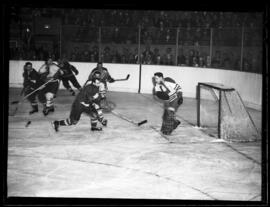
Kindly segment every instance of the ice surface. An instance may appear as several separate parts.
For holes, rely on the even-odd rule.
[[[191,99],[184,99],[184,104],[180,107],[177,115],[182,124],[168,138],[170,142],[162,136],[158,131],[161,125],[162,105],[153,99],[151,95],[114,92],[108,92],[108,99],[116,104],[116,111],[137,122],[147,119],[147,123],[139,127],[115,116],[111,113],[104,114],[108,121],[108,126],[101,132],[91,132],[89,117],[83,114],[80,121],[76,126],[66,127],[61,127],[59,132],[55,133],[50,123],[54,119],[63,119],[68,117],[71,104],[74,97],[68,95],[68,91],[60,91],[55,101],[56,105],[56,112],[45,117],[40,113],[29,116],[30,105],[26,102],[21,104],[16,115],[9,118],[8,145],[8,196],[47,197],[76,197],[99,198],[143,198],[166,199],[227,200],[260,200],[261,182],[261,152],[260,143],[237,143],[228,147],[227,143],[217,142],[215,138],[209,136],[199,129],[194,127],[196,114],[196,101]],[[17,99],[20,90],[10,90],[10,102]],[[26,121],[31,121],[30,125],[25,129]]]

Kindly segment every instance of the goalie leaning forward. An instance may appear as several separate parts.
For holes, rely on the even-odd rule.
[[[171,134],[173,130],[177,128],[177,127],[181,122],[177,120],[175,115],[179,107],[183,102],[183,100],[182,93],[180,85],[176,83],[173,79],[169,78],[164,78],[162,73],[158,72],[154,74],[154,94],[160,99],[164,101],[164,107],[163,120],[162,124],[161,131],[163,134],[167,135]]]

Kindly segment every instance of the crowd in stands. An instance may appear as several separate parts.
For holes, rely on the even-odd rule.
[[[138,44],[138,25],[141,29],[141,43],[145,45],[151,45],[143,49],[141,55],[141,61],[143,64],[172,65],[178,65],[200,67],[231,68],[240,69],[240,58],[220,51],[213,55],[211,61],[209,54],[203,54],[198,50],[191,49],[187,52],[179,52],[176,62],[175,52],[172,52],[172,48],[175,48],[176,40],[176,28],[182,28],[179,32],[179,44],[184,46],[203,45],[209,45],[210,35],[210,28],[220,29],[245,27],[250,29],[255,28],[262,27],[262,16],[258,13],[213,12],[193,11],[151,11],[119,10],[105,10],[69,9],[47,8],[14,8],[11,13],[13,23],[19,23],[23,29],[32,27],[34,17],[61,18],[63,28],[67,27],[77,28],[75,32],[64,32],[68,35],[73,35],[73,39],[69,39],[69,41],[83,41],[87,42],[89,37],[94,42],[98,42],[98,30],[93,31],[86,28],[102,27],[102,41],[115,44]],[[105,62],[112,63],[138,63],[138,49],[131,50],[128,46],[119,51],[117,48],[107,46],[99,52],[99,46],[94,46],[90,49],[86,49],[82,50],[77,47],[71,48],[72,52],[62,51],[62,55],[65,55],[71,61],[77,61],[96,62],[100,59]],[[27,33],[24,29],[23,35],[26,43],[23,47],[10,49],[10,55],[11,59],[20,59],[43,60],[47,55],[58,59],[60,54],[59,44],[50,49],[45,47],[38,47],[27,39]],[[245,57],[242,62],[244,70],[249,70],[258,62],[257,57]],[[228,42],[235,46],[241,44],[241,39],[231,36]],[[165,52],[160,52],[156,45],[159,44],[166,44]],[[231,31],[232,35],[240,35]],[[63,43],[67,42],[63,36]],[[253,42],[249,38],[247,42]],[[250,35],[251,39],[255,35]],[[223,35],[227,37],[230,35]]]
[[[64,25],[77,25],[84,26],[88,25],[97,26],[114,26],[118,27],[125,26],[123,27],[137,26],[141,25],[143,28],[156,27],[214,27],[218,28],[233,27],[238,27],[242,26],[249,27],[255,27],[262,26],[261,15],[258,13],[232,12],[217,12],[195,11],[166,11],[144,10],[120,10],[104,9],[100,10],[90,9],[69,9],[47,8],[21,8],[25,14],[29,14],[33,18],[39,16],[53,18],[51,17],[61,18]]]
[[[27,47],[15,47],[10,49],[9,53],[10,59],[17,60],[44,60],[48,57],[52,57],[55,61],[58,57],[59,59],[59,50],[58,48],[54,48],[52,49],[46,48],[46,45],[38,47],[33,46]]]
[[[173,52],[171,47],[167,47],[165,53],[161,53],[158,48],[154,47],[153,49],[148,46],[141,51],[141,64],[158,65],[171,65],[186,66],[206,68],[214,68],[231,69],[240,70],[240,56],[236,57],[232,54],[224,53],[220,51],[216,51],[211,60],[209,54],[204,54],[197,50],[191,49],[187,52],[180,51],[176,60],[175,56],[177,55]],[[131,50],[129,47],[123,47],[121,52],[112,47],[106,46],[99,54],[99,50],[98,46],[93,46],[90,50],[88,49],[80,50],[79,47],[74,47],[70,55],[63,52],[62,56],[66,57],[69,61],[82,62],[97,62],[100,60],[106,63],[115,63],[138,64],[139,60],[138,49]],[[56,60],[60,57],[59,52],[55,49],[51,50],[45,47],[46,48],[41,47],[23,51],[23,50],[18,48],[10,50],[11,59],[18,60],[44,60],[49,56]],[[243,58],[242,64],[243,64],[242,71],[252,71],[259,70],[260,57],[254,57],[248,53],[248,56]]]

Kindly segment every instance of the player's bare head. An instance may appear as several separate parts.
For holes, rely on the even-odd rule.
[[[27,71],[31,71],[32,69],[32,63],[30,62],[26,62],[25,64],[25,68]]]
[[[92,80],[93,84],[95,85],[99,85],[100,83],[101,77],[101,73],[100,72],[96,72],[94,75],[93,79]]]
[[[60,67],[63,67],[64,63],[64,60],[62,59],[58,59],[58,61],[57,62]]]
[[[160,72],[158,72],[154,74],[154,78],[156,83],[159,83],[163,81],[163,74]]]
[[[49,65],[53,63],[53,59],[50,57],[49,57],[46,62],[48,65],[49,63]]]
[[[102,67],[102,62],[100,60],[97,64],[97,67],[100,68]]]

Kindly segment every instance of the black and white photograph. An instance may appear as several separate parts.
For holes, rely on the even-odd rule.
[[[184,9],[130,8],[122,6],[86,7],[80,6],[20,4],[6,4],[5,13],[8,30],[6,40],[6,75],[8,96],[6,102],[6,148],[6,198],[126,199],[142,200],[213,201],[266,202],[265,189],[269,187],[265,182],[265,169],[269,162],[262,164],[266,160],[263,148],[268,147],[268,138],[265,131],[266,123],[265,93],[268,93],[268,85],[264,85],[266,76],[265,45],[265,10],[213,10],[205,8]]]

